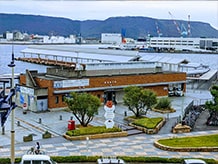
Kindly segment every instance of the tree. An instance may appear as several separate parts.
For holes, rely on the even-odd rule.
[[[136,86],[129,86],[124,89],[124,95],[123,99],[124,101],[124,105],[128,106],[128,109],[133,112],[136,117],[140,117],[142,114],[146,115],[148,110],[151,109],[152,106],[157,103],[157,99],[156,95],[153,91],[146,89],[141,88]]]
[[[218,121],[218,86],[216,85],[214,86],[210,89],[211,94],[213,97],[213,101],[207,101],[205,104],[206,108],[209,109],[210,115],[210,116],[207,121],[208,125],[218,125],[217,123]]]
[[[70,98],[65,98],[65,102],[67,103],[68,107],[72,112],[74,116],[75,116],[82,126],[86,127],[93,119],[95,114],[99,113],[98,112],[98,108],[100,107],[101,103],[99,99],[97,97],[87,93],[78,93],[74,92],[70,93]]]

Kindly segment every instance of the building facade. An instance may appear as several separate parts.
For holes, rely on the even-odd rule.
[[[64,97],[69,96],[70,92],[85,92],[90,93],[96,96],[104,103],[105,99],[109,93],[113,95],[113,101],[119,103],[123,101],[124,88],[131,85],[143,87],[144,88],[153,90],[158,96],[168,96],[168,91],[170,87],[180,88],[184,93],[186,89],[186,73],[172,72],[163,72],[161,68],[157,68],[154,63],[150,62],[139,63],[137,61],[135,64],[127,62],[125,66],[119,67],[120,63],[113,63],[113,65],[116,65],[116,69],[112,69],[108,64],[110,63],[100,63],[106,67],[98,67],[98,69],[94,69],[92,64],[92,69],[87,65],[83,69],[77,70],[73,68],[66,68],[60,67],[52,68],[48,68],[46,73],[40,74],[35,71],[29,71],[27,70],[25,74],[20,75],[20,85],[21,90],[16,97],[20,98],[22,97],[27,104],[27,108],[32,111],[39,112],[39,111],[61,109],[66,107],[66,104],[64,102]],[[20,99],[17,105],[22,105]]]
[[[218,39],[216,38],[192,38],[174,37],[150,37],[147,41],[147,45],[150,47],[160,49],[168,49],[175,50],[198,51],[209,50],[218,51]]]

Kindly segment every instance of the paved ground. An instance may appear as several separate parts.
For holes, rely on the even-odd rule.
[[[209,92],[205,90],[198,91],[192,90],[188,90],[185,97],[171,97],[172,105],[176,110],[176,112],[171,114],[161,114],[152,112],[148,112],[148,116],[162,116],[166,117],[168,121],[158,134],[152,135],[142,134],[119,138],[99,139],[93,140],[71,141],[65,140],[62,136],[67,129],[68,121],[73,117],[71,113],[63,111],[40,113],[36,113],[30,112],[26,114],[22,114],[22,109],[17,108],[15,111],[15,145],[15,153],[16,157],[21,157],[29,148],[35,144],[36,140],[40,142],[44,151],[49,155],[53,156],[86,155],[115,156],[146,156],[171,157],[185,157],[189,158],[193,157],[198,158],[211,158],[218,159],[218,152],[170,152],[161,150],[154,147],[153,144],[154,140],[161,138],[170,137],[190,136],[196,135],[213,134],[218,133],[218,127],[211,129],[207,129],[204,118],[202,118],[199,124],[193,132],[180,134],[172,134],[171,131],[172,124],[174,124],[182,113],[183,109],[192,101],[197,105],[203,104],[206,100],[210,100],[212,98]],[[0,134],[0,157],[10,157],[10,118],[8,118],[5,128],[5,135]],[[127,115],[131,115],[131,112],[127,111],[126,107],[121,105],[117,105],[115,113],[115,118],[116,124],[125,125],[123,120],[125,110]],[[102,107],[92,124],[97,125],[103,125],[104,121],[104,111]],[[50,131],[54,136],[50,139],[42,139],[42,135],[46,130]],[[30,134],[33,134],[34,141],[23,143],[23,137]],[[18,127],[18,120],[20,125]],[[39,121],[41,118],[41,124]],[[201,117],[205,117],[205,115]]]

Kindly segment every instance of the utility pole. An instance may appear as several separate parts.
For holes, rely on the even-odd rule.
[[[12,110],[11,113],[11,164],[14,164],[15,162],[15,137],[14,122],[14,110]],[[11,89],[14,89],[14,66],[15,68],[14,59],[14,48],[12,43],[12,60],[10,64],[8,64],[8,68],[9,66],[12,70],[11,85]],[[14,96],[12,96],[11,105],[14,101]]]

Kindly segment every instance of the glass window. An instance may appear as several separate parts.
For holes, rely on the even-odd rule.
[[[27,160],[23,161],[23,164],[31,164],[31,161]]]
[[[62,101],[63,103],[66,96],[64,95],[62,95]]]
[[[60,103],[59,102],[59,98],[60,97],[56,96],[55,101],[56,104]]]
[[[34,160],[33,159],[32,164],[41,164],[41,160]]]

